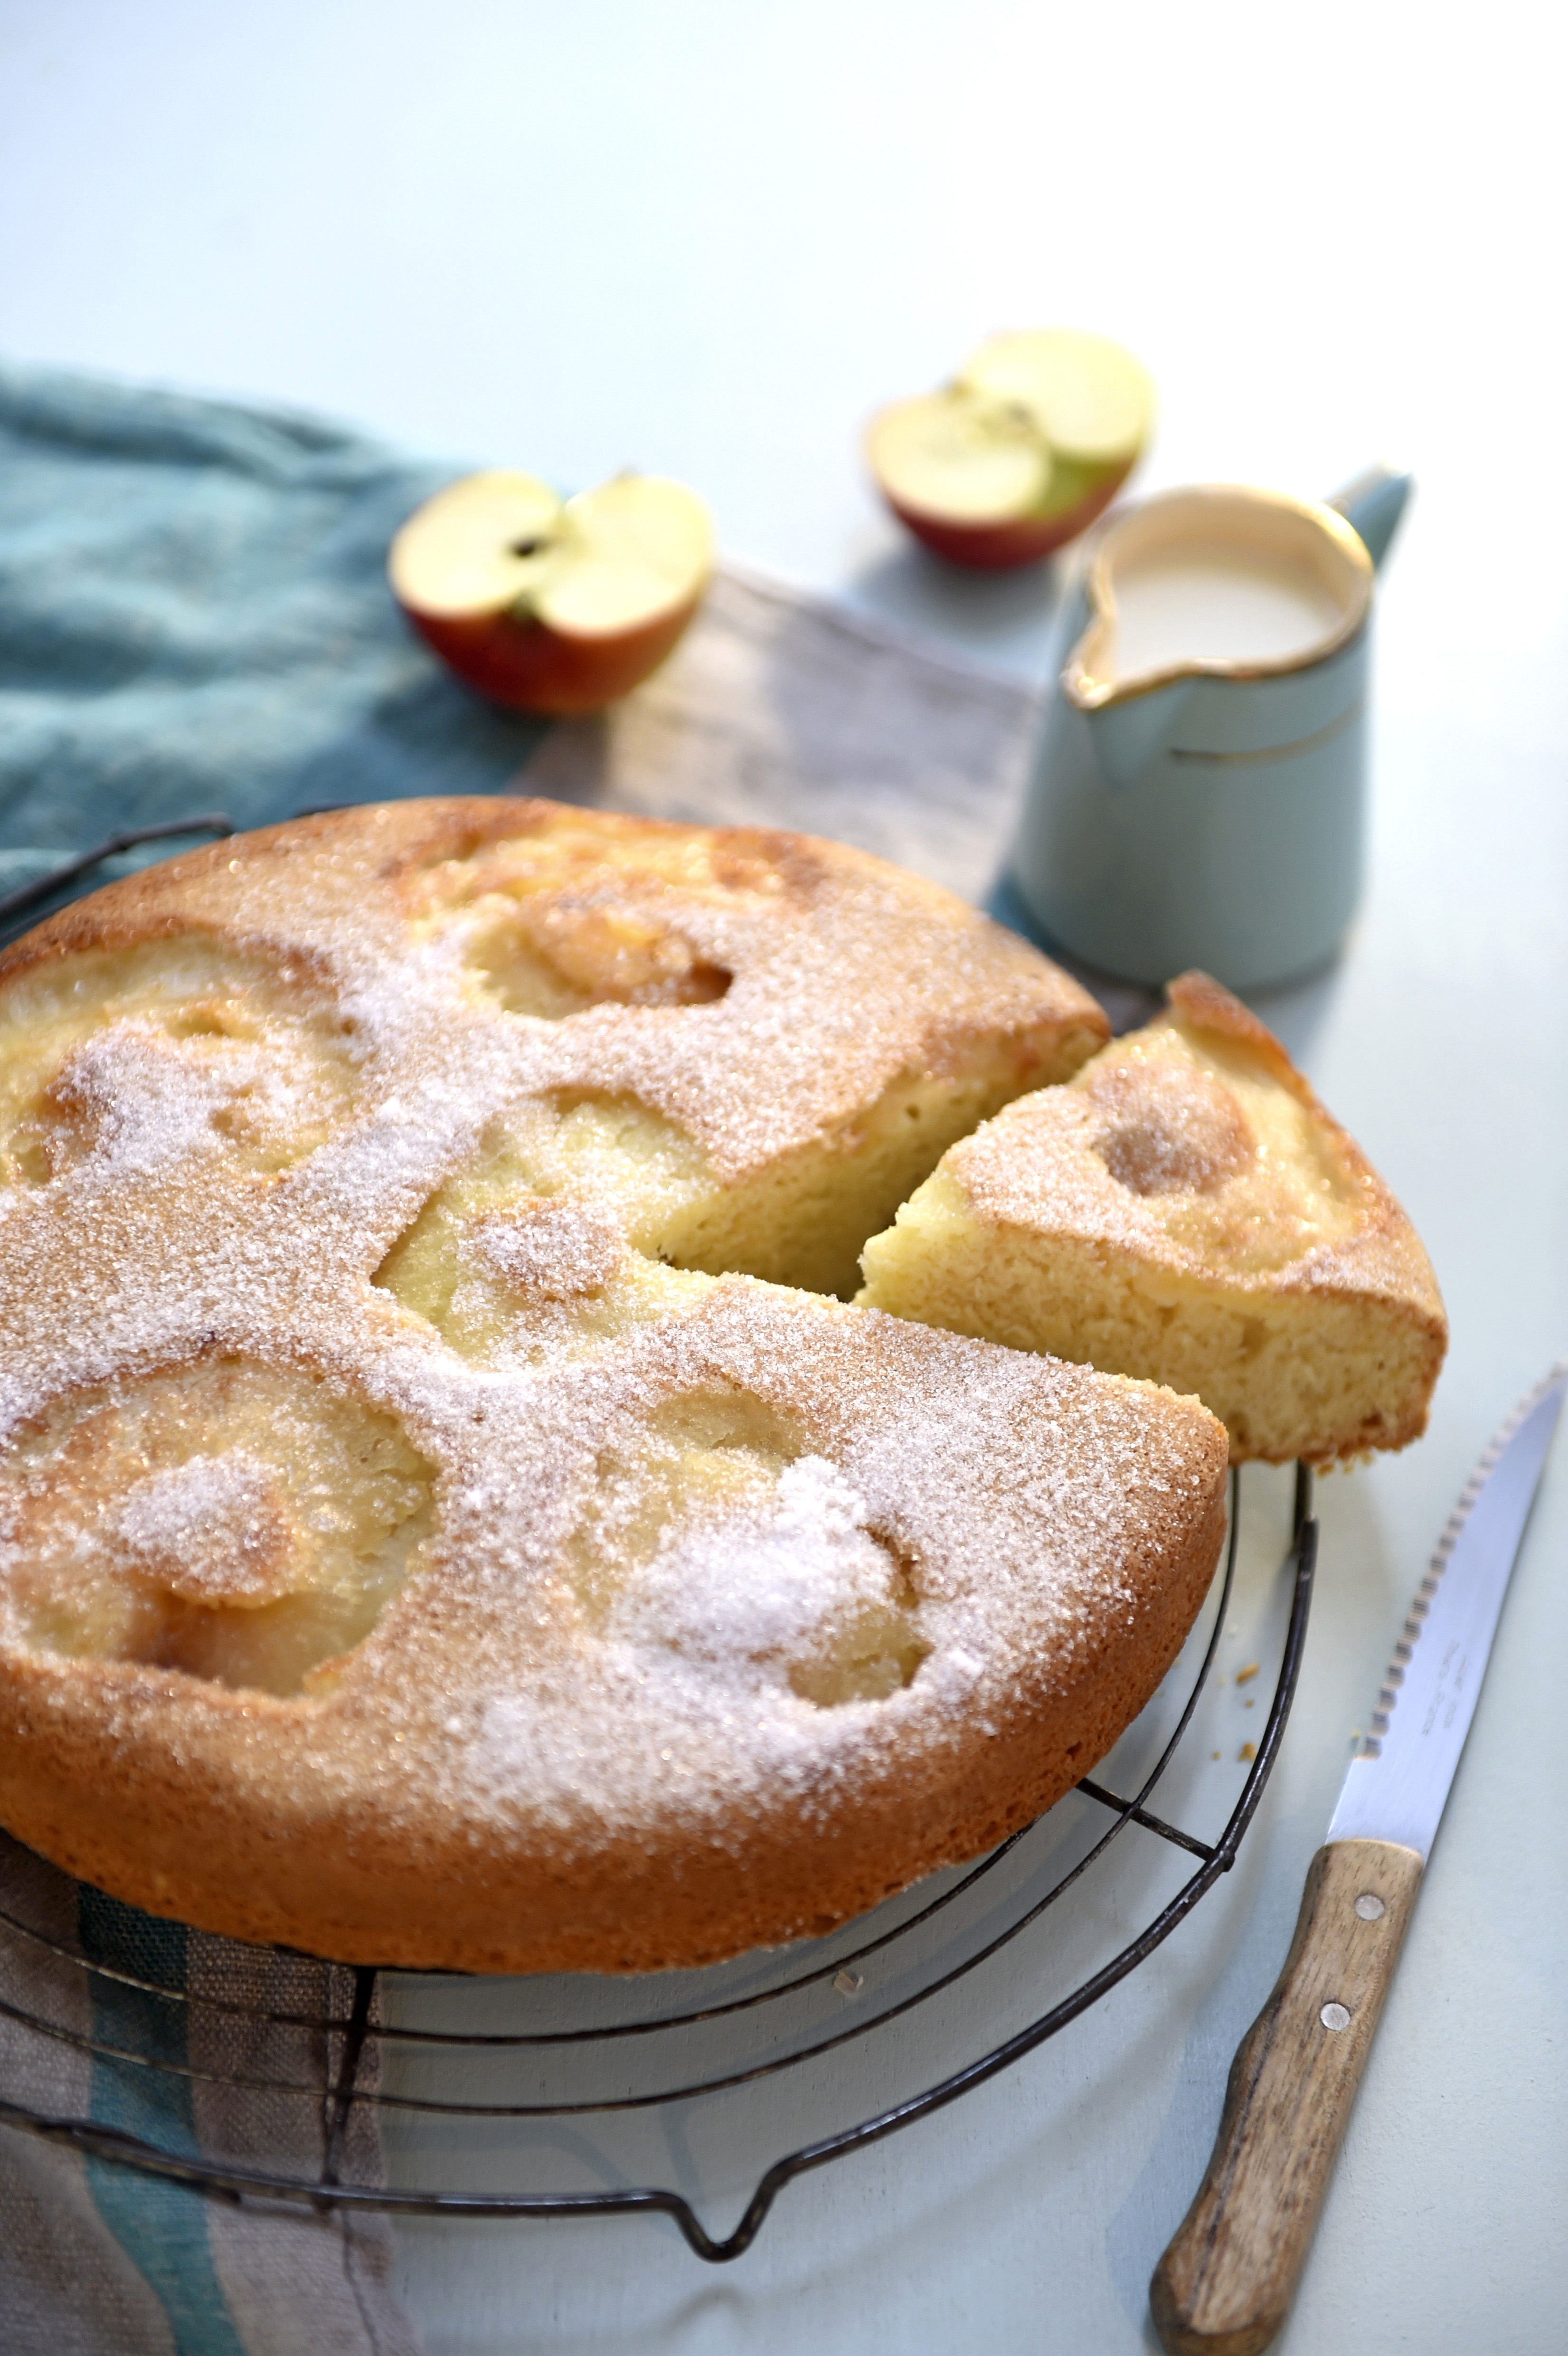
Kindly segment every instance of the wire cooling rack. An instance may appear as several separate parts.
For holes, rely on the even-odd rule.
[[[85,851],[70,856],[0,896],[0,940],[32,922],[51,900],[68,895],[72,887],[106,862],[145,844],[200,834],[220,839],[234,831],[230,819],[222,813],[208,813],[113,832]]]
[[[21,1906],[0,1905],[1,2124],[215,2197],[475,2219],[665,2214],[700,2259],[720,2264],[743,2254],[789,2182],[930,2117],[1036,2051],[1143,1964],[1233,1865],[1274,1763],[1296,1687],[1317,1558],[1309,1471],[1296,1467],[1274,1687],[1247,1773],[1212,1839],[1150,1805],[1181,1783],[1234,1590],[1242,1522],[1240,1474],[1232,1474],[1225,1560],[1181,1661],[1106,1767],[1131,1791],[1085,1777],[1066,1801],[968,1869],[933,1879],[829,1940],[705,1972],[633,1981],[518,1982],[342,1967],[210,1939],[201,1984],[89,1945]],[[637,2158],[583,2144],[589,2123],[656,2121],[655,2150],[681,2158],[699,2112],[739,2098],[752,2104],[752,2143],[810,2112],[795,2090],[837,2085],[850,2048],[859,2061],[885,2052],[883,2106],[805,2138],[763,2169],[729,2233],[709,2233],[688,2190],[636,2181]],[[913,2092],[890,2093],[953,2040],[955,1992],[961,2040],[974,2011],[998,2014],[981,1988],[988,1969],[1065,1919],[1053,2002]],[[1152,1908],[1132,1936],[1080,1971],[1082,1932],[1108,1863],[1139,1830],[1191,1868],[1174,1888],[1136,1877]],[[0,939],[111,857],[176,835],[228,833],[229,819],[218,814],[120,832],[0,898]],[[111,2117],[70,2115],[49,2100],[50,2086],[85,2067],[109,2083]],[[513,2180],[531,2166],[599,2178],[585,2190],[540,2189]],[[300,2110],[310,2113],[313,2165],[300,2165]],[[1023,1984],[1036,1991],[1035,1958],[1026,1955]],[[400,2180],[382,2180],[390,2152]]]
[[[151,2092],[127,2113],[138,2129],[51,2110],[34,2067],[26,2101],[0,2088],[0,2123],[213,2195],[472,2219],[664,2214],[702,2260],[723,2263],[744,2253],[789,2182],[930,2117],[1037,2050],[1144,1963],[1233,1864],[1279,1749],[1302,1658],[1317,1552],[1309,1472],[1296,1468],[1290,1535],[1274,1594],[1278,1669],[1249,1770],[1215,1838],[1202,1837],[1152,1804],[1193,1779],[1194,1726],[1232,1607],[1243,1518],[1240,1475],[1232,1473],[1225,1558],[1181,1662],[1102,1772],[1142,1756],[1125,1791],[1094,1778],[976,1864],[923,1885],[827,1941],[707,1972],[636,1980],[507,1981],[338,1967],[211,1940],[226,1968],[173,1991],[163,1976],[95,1959],[15,1907],[0,1911],[0,1986],[25,1990],[44,1970],[76,1976],[78,2002],[0,2003],[12,2053],[19,2033],[62,2056],[59,2069],[104,2071]],[[860,2083],[869,2060],[881,2106],[803,2138],[761,2170],[731,2231],[709,2232],[689,2188],[638,2180],[639,2157],[606,2158],[589,2135],[629,2120],[677,2177],[702,2113],[740,2100],[750,2107],[752,2142],[777,2145],[825,2092]],[[1137,1877],[1153,1911],[1117,1948],[1061,1985],[1045,2008],[927,2083],[932,2056],[997,2015],[982,1985],[1002,1954],[1024,1952],[1030,2000],[1051,1983],[1027,1953],[1048,1923],[1065,1925],[1068,1961],[1117,1913],[1103,1881],[1111,1855],[1146,1835],[1189,1870],[1174,1889]],[[292,2104],[314,2113],[313,2166],[277,2165],[269,2147],[272,2126]],[[188,2132],[193,2103],[229,2116],[217,2152]],[[319,2001],[277,2001],[291,1975]],[[587,2173],[587,2188],[559,2190],[560,2176]],[[381,2180],[389,2147],[399,2181]]]

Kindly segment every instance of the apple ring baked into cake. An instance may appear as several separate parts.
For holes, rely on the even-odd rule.
[[[1047,961],[938,889],[846,848],[781,834],[657,824],[511,799],[345,810],[222,843],[113,886],[38,927],[0,962],[0,1821],[60,1863],[131,1901],[220,1932],[352,1960],[504,1971],[687,1965],[829,1928],[932,1868],[975,1854],[1048,1805],[1110,1746],[1175,1657],[1210,1579],[1222,1526],[1225,1433],[1196,1400],[847,1305],[859,1250],[958,1139],[1019,1094],[1072,1075],[1106,1035],[1094,1003]]]

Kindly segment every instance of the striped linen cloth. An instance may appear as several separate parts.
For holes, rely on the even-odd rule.
[[[320,2181],[329,2131],[323,2092],[341,2040],[277,2021],[347,2019],[354,1976],[339,1967],[241,1948],[142,1913],[80,1884],[0,1835],[0,2107],[57,2122],[89,2121],[181,2158],[240,2163]],[[418,2356],[420,2340],[390,2288],[391,2233],[379,2216],[230,2201],[16,2131],[0,2135],[0,2341],[9,2356]],[[381,2167],[372,2109],[350,2110],[338,2160],[344,2180],[377,2183]]]
[[[244,828],[317,806],[425,793],[537,791],[571,801],[706,822],[789,825],[860,843],[980,900],[996,882],[1034,712],[1030,697],[826,606],[730,571],[720,574],[699,621],[663,671],[608,716],[549,727],[485,706],[451,680],[403,626],[384,584],[386,543],[405,513],[451,474],[315,422],[61,374],[0,369],[0,896],[118,830],[219,810]],[[326,2158],[324,2100],[337,2040],[281,2020],[347,2019],[353,1976],[304,1958],[247,1949],[151,1918],[73,1881],[0,1836],[0,2347],[13,2356],[413,2356],[419,2339],[391,2290],[392,2236],[379,2218],[221,2200],[36,2136],[18,2119],[82,2120],[192,2158],[228,2158],[314,2182]],[[344,2180],[376,2185],[383,2168],[375,2108],[354,2106],[341,2158]],[[142,851],[74,885],[80,891],[153,852]]]

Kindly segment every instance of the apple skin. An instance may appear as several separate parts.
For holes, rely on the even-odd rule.
[[[465,684],[504,706],[545,717],[575,717],[596,712],[640,684],[672,651],[703,601],[701,589],[690,600],[658,616],[638,630],[605,637],[571,637],[532,618],[504,611],[475,618],[431,616],[405,604],[407,618],[435,652]]]
[[[882,498],[898,520],[930,551],[946,562],[969,569],[1003,572],[1041,561],[1086,530],[1109,505],[1132,471],[1136,458],[1129,458],[1125,465],[1106,470],[1082,498],[1069,508],[1000,522],[960,523],[934,516],[895,500],[879,482]]]

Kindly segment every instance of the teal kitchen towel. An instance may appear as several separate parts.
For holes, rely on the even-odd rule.
[[[65,374],[0,367],[0,849],[79,851],[109,832],[219,808],[240,828],[267,824],[315,804],[499,789],[512,777],[540,734],[539,724],[481,703],[445,674],[407,628],[385,584],[386,547],[398,523],[457,468],[420,463],[328,424]]]

